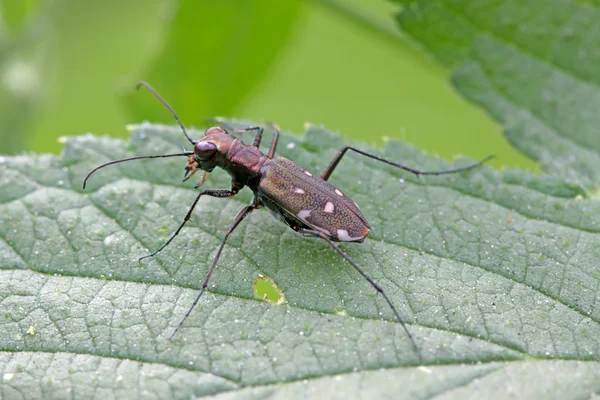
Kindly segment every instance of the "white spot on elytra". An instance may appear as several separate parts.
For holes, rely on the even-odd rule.
[[[299,194],[303,194],[305,193],[303,189],[299,188],[295,188],[294,191],[294,192]]]
[[[335,193],[340,196],[343,196],[343,193],[337,189],[335,189]]]
[[[296,215],[301,219],[305,219],[311,215],[312,210],[302,210]]]
[[[350,237],[348,231],[343,229],[338,229],[337,232],[338,239],[341,241],[356,241],[363,238],[365,236],[354,237]]]
[[[334,207],[333,203],[329,202],[327,202],[323,211],[329,213],[333,213],[334,209]]]
[[[340,229],[336,231],[339,239],[342,240],[346,241],[347,240],[350,238],[347,230]]]
[[[312,175],[310,172],[306,171],[304,171],[305,174],[309,176],[313,176]]]

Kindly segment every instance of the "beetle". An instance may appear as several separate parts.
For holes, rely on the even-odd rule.
[[[316,176],[288,159],[275,156],[280,132],[275,125],[274,134],[267,155],[260,150],[263,128],[256,125],[237,130],[220,126],[211,126],[200,140],[193,140],[173,108],[147,82],[139,82],[136,88],[145,87],[168,109],[181,128],[186,138],[194,147],[193,151],[172,154],[137,156],[107,162],[91,170],[83,180],[83,190],[91,175],[100,169],[113,164],[134,160],[183,156],[188,157],[188,162],[185,167],[184,182],[190,178],[198,171],[203,171],[203,178],[194,188],[201,187],[215,168],[219,167],[228,172],[232,180],[230,189],[204,189],[199,192],[180,225],[164,244],[151,254],[143,256],[139,260],[154,256],[171,243],[191,217],[193,210],[203,196],[222,198],[234,197],[244,186],[250,188],[254,194],[252,202],[239,211],[226,231],[198,295],[170,337],[176,334],[199,301],[206,289],[230,234],[252,211],[264,207],[268,208],[275,217],[300,234],[322,239],[346,261],[382,295],[406,333],[417,355],[421,358],[418,346],[402,317],[383,289],[338,246],[337,242],[363,242],[369,233],[370,226],[357,204],[332,184],[327,181],[348,150],[417,175],[441,175],[463,172],[477,167],[494,157],[489,156],[478,162],[461,168],[430,172],[420,171],[380,157],[351,146],[343,146],[321,175]],[[252,145],[246,144],[232,133],[239,134],[250,131],[257,132]]]

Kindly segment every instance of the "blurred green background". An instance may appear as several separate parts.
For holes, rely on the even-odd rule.
[[[502,137],[500,128],[487,115],[458,96],[449,83],[449,72],[403,37],[394,20],[399,5],[381,0],[290,0],[275,2],[271,0],[104,0],[1,0],[0,37],[0,154],[28,151],[58,153],[61,148],[58,137],[89,132],[127,138],[126,124],[144,121],[174,123],[167,111],[147,92],[135,92],[134,87],[138,80],[147,80],[166,98],[188,126],[203,126],[205,118],[216,115],[276,122],[285,130],[301,133],[305,122],[323,124],[347,137],[369,143],[381,144],[383,137],[393,137],[449,159],[459,154],[477,159],[491,153],[498,155],[492,165],[537,169],[535,164],[511,148]]]

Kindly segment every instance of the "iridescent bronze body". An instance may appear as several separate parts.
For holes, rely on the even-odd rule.
[[[169,109],[181,127],[186,137],[194,146],[194,150],[175,154],[144,156],[137,156],[109,162],[93,169],[84,179],[83,188],[91,174],[104,166],[136,159],[184,156],[189,158],[185,171],[184,182],[201,169],[205,174],[196,188],[200,187],[214,168],[219,167],[230,173],[232,180],[231,189],[204,189],[199,192],[182,223],[172,236],[156,251],[140,259],[154,256],[170,243],[178,234],[189,219],[195,207],[203,195],[222,198],[235,196],[245,185],[255,193],[251,204],[241,209],[227,230],[205,279],[201,290],[194,302],[173,333],[175,335],[204,292],[213,273],[229,235],[248,214],[258,208],[267,207],[276,218],[303,235],[321,238],[326,242],[361,274],[384,298],[405,330],[419,358],[420,352],[409,330],[395,307],[382,288],[353,261],[346,254],[335,242],[363,242],[369,232],[369,224],[354,201],[327,181],[343,156],[349,150],[418,175],[439,175],[461,172],[477,167],[492,157],[466,167],[451,170],[432,172],[422,172],[382,158],[350,146],[343,147],[322,174],[318,177],[289,160],[282,157],[274,157],[280,133],[276,127],[267,155],[260,151],[263,128],[255,126],[235,131],[231,133],[257,132],[252,145],[244,144],[240,138],[232,135],[224,127],[214,126],[208,129],[200,140],[191,140],[175,111],[146,83],[137,85],[146,87]]]

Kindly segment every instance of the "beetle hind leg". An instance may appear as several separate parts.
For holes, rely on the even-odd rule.
[[[421,354],[417,345],[413,337],[403,319],[381,286],[376,282],[363,270],[329,237],[325,233],[309,229],[299,229],[298,232],[304,235],[320,238],[324,240],[339,254],[364,278],[381,294],[395,315],[398,321],[402,326],[411,342],[412,345],[420,361],[422,360]]]
[[[480,166],[494,157],[494,155],[489,155],[480,161],[467,166],[458,168],[438,171],[423,171],[406,166],[383,158],[359,149],[353,146],[344,146],[336,155],[322,174],[321,177],[326,182],[348,150],[351,150],[361,155],[387,164],[412,173],[418,176],[421,175],[441,175],[457,173],[467,171],[476,168]]]

